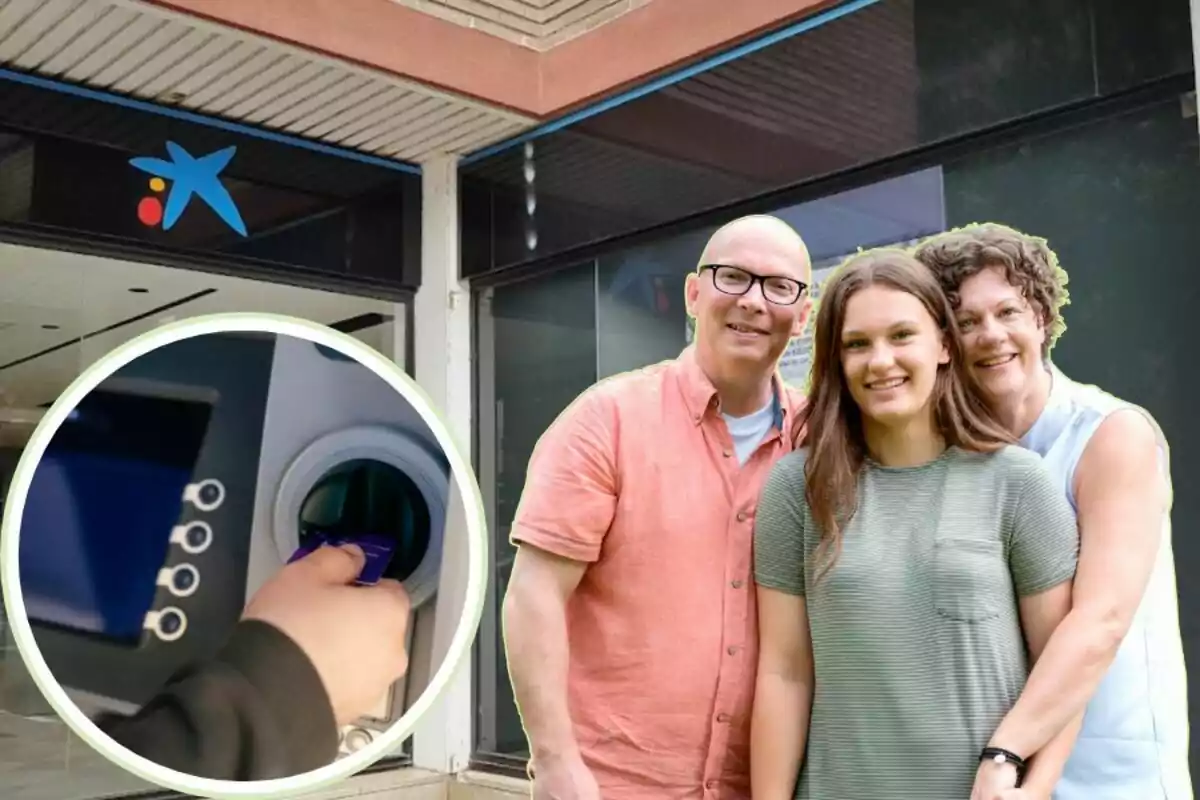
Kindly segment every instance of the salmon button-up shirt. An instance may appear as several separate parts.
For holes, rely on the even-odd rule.
[[[776,380],[774,427],[744,465],[739,466],[731,437],[717,407],[717,393],[688,348],[679,358],[609,379],[583,393],[539,440],[530,463],[525,490],[513,524],[512,541],[590,564],[567,608],[570,652],[568,698],[576,739],[607,800],[726,800],[749,797],[749,732],[757,653],[756,605],[752,577],[752,530],[758,497],[773,464],[795,446],[801,395]]]

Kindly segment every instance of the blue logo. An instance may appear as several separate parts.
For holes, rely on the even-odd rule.
[[[231,146],[199,158],[194,157],[178,144],[169,141],[165,144],[171,160],[149,157],[132,158],[130,164],[137,169],[151,175],[150,188],[157,194],[167,191],[165,208],[157,196],[144,197],[138,205],[138,218],[148,226],[156,226],[161,222],[163,230],[171,230],[188,206],[193,196],[199,196],[226,225],[243,236],[247,235],[246,226],[230,194],[220,180],[220,175],[236,154],[236,147]]]

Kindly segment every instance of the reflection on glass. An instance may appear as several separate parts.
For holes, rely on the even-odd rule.
[[[684,280],[695,269],[705,244],[716,228],[710,227],[631,249],[600,260],[598,280],[598,364],[601,378],[677,356],[681,349],[691,342],[691,326],[684,303]],[[803,234],[813,262],[814,274],[810,293],[815,297],[830,269],[858,248],[902,244],[945,229],[941,167],[934,167],[772,212]],[[782,363],[785,380],[801,386],[806,378],[810,342],[807,335],[792,341]]]
[[[493,421],[480,429],[480,452],[486,452],[488,479],[481,481],[488,496],[489,522],[494,535],[495,580],[489,585],[489,606],[495,606],[506,590],[514,550],[508,542],[509,531],[524,482],[526,466],[538,437],[580,392],[597,381],[595,281],[594,265],[590,263],[535,281],[495,289],[480,301],[479,328],[480,350],[491,354],[490,365],[495,378],[479,385],[480,417]],[[479,679],[483,694],[497,703],[488,715],[480,738],[495,752],[522,753],[526,743],[509,684],[496,616],[488,613],[479,634],[479,647],[487,652]]]
[[[701,252],[715,228],[707,228],[602,258],[599,263],[597,282],[599,286],[597,353],[600,379],[663,360],[675,358],[683,348],[690,324],[685,303],[684,287],[686,276],[696,270]]]

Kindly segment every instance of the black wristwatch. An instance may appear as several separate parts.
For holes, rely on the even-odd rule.
[[[991,760],[998,764],[1010,763],[1016,768],[1017,776],[1015,788],[1020,788],[1025,777],[1026,769],[1026,763],[1024,759],[1008,750],[1001,748],[988,746],[983,748],[980,755],[980,761]]]

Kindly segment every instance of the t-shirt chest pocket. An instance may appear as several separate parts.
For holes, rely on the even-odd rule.
[[[934,603],[939,614],[952,620],[964,622],[980,622],[994,618],[1014,602],[1011,581],[1003,544],[999,541],[959,538],[945,538],[935,542],[933,566]]]

